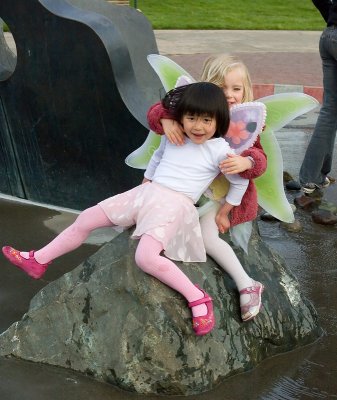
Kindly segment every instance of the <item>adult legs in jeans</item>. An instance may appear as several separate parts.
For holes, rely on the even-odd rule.
[[[301,184],[313,183],[317,185],[324,183],[325,178],[331,169],[337,125],[337,29],[333,27],[328,27],[323,32],[320,39],[319,49],[322,61],[324,95],[323,102],[314,131],[303,160],[299,175]]]

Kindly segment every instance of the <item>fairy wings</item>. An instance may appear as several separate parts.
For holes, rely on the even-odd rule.
[[[254,180],[257,190],[259,206],[278,219],[285,222],[294,222],[294,216],[293,211],[285,195],[283,183],[283,162],[281,150],[273,132],[280,129],[295,118],[315,108],[318,104],[317,100],[310,96],[302,93],[283,93],[265,97],[258,99],[258,103],[263,103],[266,107],[267,113],[264,130],[260,135],[261,143],[268,158],[268,166],[264,174]],[[148,55],[148,60],[151,65],[158,75],[166,91],[174,88],[176,84],[196,82],[191,75],[180,66],[167,57],[155,54]],[[158,148],[161,137],[154,132],[150,131],[143,145],[129,155],[126,159],[127,165],[136,168],[145,169],[154,151]],[[246,144],[242,137],[247,134],[243,131],[253,130],[253,126],[241,121],[247,117],[240,115],[237,119],[235,130],[229,131],[231,137],[226,137],[238,154],[244,149],[240,146]],[[236,149],[235,148],[237,139],[241,139]],[[235,123],[234,115],[231,115],[231,120]],[[250,147],[249,140],[246,145]]]

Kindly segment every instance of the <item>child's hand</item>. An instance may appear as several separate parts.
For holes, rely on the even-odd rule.
[[[230,227],[229,213],[230,213],[234,206],[229,203],[226,200],[225,202],[221,207],[218,212],[215,218],[215,221],[217,225],[218,229],[220,233],[224,233],[228,231]]]
[[[182,127],[177,121],[170,119],[161,119],[160,121],[162,125],[165,134],[170,143],[177,145],[183,145],[185,137],[184,132]]]
[[[228,158],[220,162],[219,167],[222,173],[225,174],[237,174],[252,168],[253,164],[251,160],[247,157],[243,157],[239,155],[232,154],[228,154]]]
[[[150,182],[152,181],[144,177],[142,183],[143,184],[149,182]]]
[[[228,231],[230,227],[230,223],[229,218],[227,213],[222,211],[222,209],[220,209],[215,218],[215,221],[217,225],[218,229],[220,233],[224,233]]]

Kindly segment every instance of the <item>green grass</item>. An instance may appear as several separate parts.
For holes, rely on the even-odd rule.
[[[152,25],[153,29],[212,29],[245,30],[322,30],[326,24],[318,11],[314,6],[311,0],[194,0],[130,0],[130,6],[136,5],[149,20]],[[4,31],[8,30],[6,24],[4,24]]]
[[[137,0],[137,6],[151,22],[153,29],[219,29],[242,30],[323,30],[325,23],[318,10],[314,6],[311,0],[201,0],[197,1],[193,0]],[[131,0],[130,5],[135,4]]]

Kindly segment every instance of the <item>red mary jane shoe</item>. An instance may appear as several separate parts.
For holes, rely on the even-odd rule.
[[[212,298],[202,289],[197,285],[195,285],[198,289],[202,291],[204,295],[204,297],[198,300],[187,303],[190,308],[201,304],[205,304],[207,308],[207,314],[203,316],[195,317],[192,318],[193,325],[193,329],[196,335],[200,336],[204,335],[208,333],[214,328],[215,324],[215,319],[214,315],[213,308]]]
[[[25,259],[25,258],[21,256],[19,251],[9,246],[5,246],[1,249],[4,255],[11,263],[19,268],[25,272],[30,276],[35,279],[39,279],[43,276],[47,268],[50,263],[45,264],[41,264],[36,261],[34,256],[34,252],[33,250],[29,252],[29,259]]]

